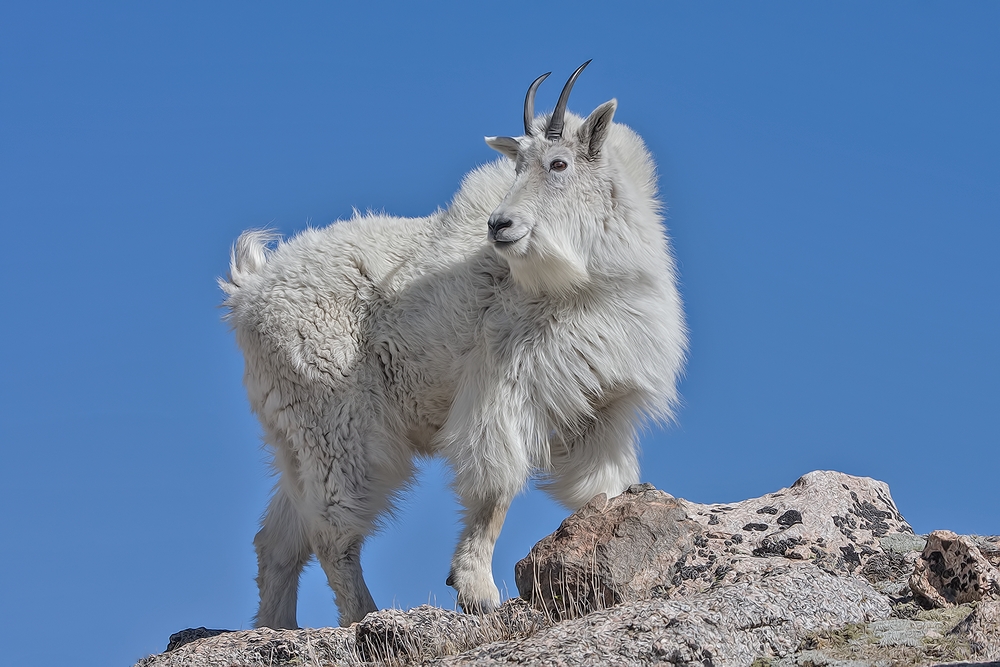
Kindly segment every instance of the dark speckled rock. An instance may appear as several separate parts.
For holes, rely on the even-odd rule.
[[[762,497],[724,505],[702,505],[675,498],[648,485],[637,485],[610,501],[602,495],[566,519],[556,532],[539,542],[516,567],[515,578],[521,596],[533,601],[556,621],[619,603],[661,594],[675,598],[693,595],[766,567],[766,560],[807,562],[834,574],[857,573],[875,584],[902,576],[902,557],[887,555],[879,539],[898,534],[912,537],[913,532],[896,507],[884,482],[827,471],[816,471],[803,476],[791,487]]]
[[[300,667],[306,665],[511,665],[649,665],[749,667],[884,667],[888,665],[925,666],[1000,659],[1000,603],[985,599],[931,609],[916,604],[908,583],[918,561],[933,572],[927,553],[961,553],[984,573],[1000,555],[1000,538],[938,535],[929,540],[914,535],[897,510],[884,483],[834,472],[813,472],[774,494],[727,505],[701,505],[674,498],[648,485],[637,485],[610,501],[601,495],[569,518],[518,565],[520,590],[528,599],[509,600],[499,611],[481,618],[431,607],[375,612],[350,628],[226,632],[201,628],[174,634],[168,652],[139,661],[142,667]],[[959,576],[960,567],[946,566],[943,554],[937,569],[985,591],[994,579]]]
[[[929,533],[922,555],[916,563],[910,582],[911,588],[925,604],[935,607],[942,607],[985,599],[990,600],[1000,599],[1000,573],[982,553],[972,538],[958,535],[950,531],[940,530]]]

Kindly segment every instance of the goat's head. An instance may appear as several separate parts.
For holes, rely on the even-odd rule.
[[[548,74],[540,76],[530,85],[525,101],[524,117],[525,133],[522,137],[486,137],[487,144],[516,162],[516,177],[511,189],[489,218],[488,236],[496,251],[510,265],[514,281],[533,291],[569,291],[589,281],[588,258],[604,221],[611,212],[613,190],[610,170],[602,148],[610,130],[617,102],[613,99],[599,106],[585,120],[565,112],[572,86],[589,61],[575,71],[566,84],[551,116],[534,118],[534,96],[538,87]]]

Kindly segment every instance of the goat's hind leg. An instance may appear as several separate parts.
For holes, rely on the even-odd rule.
[[[269,504],[260,530],[255,537],[254,543],[258,559],[258,572],[257,581],[260,597],[260,603],[254,623],[255,627],[267,627],[275,629],[297,629],[296,612],[297,592],[300,575],[312,553],[303,519],[291,500],[279,485]]]
[[[369,613],[376,611],[377,607],[364,580],[360,556],[363,540],[362,536],[346,537],[324,528],[317,537],[316,552],[329,584],[335,595],[340,617],[339,622],[341,626],[346,627],[361,620]]]
[[[395,491],[412,475],[412,462],[404,444],[382,433],[377,427],[366,424],[366,416],[374,412],[369,406],[365,406],[350,417],[342,416],[342,422],[354,426],[337,433],[324,434],[324,442],[333,443],[326,451],[335,452],[324,471],[323,483],[324,505],[312,525],[312,545],[335,595],[340,615],[339,624],[346,627],[378,609],[364,580],[361,562],[361,550],[364,539],[372,533],[377,518],[387,511]]]

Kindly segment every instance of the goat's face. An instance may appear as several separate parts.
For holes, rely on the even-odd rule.
[[[535,292],[563,292],[572,290],[588,281],[588,260],[590,251],[612,206],[612,187],[607,161],[601,150],[609,131],[617,102],[612,100],[601,105],[585,120],[565,113],[566,88],[551,118],[529,119],[534,89],[541,79],[530,88],[525,113],[526,134],[521,137],[487,137],[487,144],[515,161],[516,177],[511,189],[489,218],[488,237],[498,255],[510,264],[512,277],[521,285]],[[581,67],[566,86],[571,87]]]

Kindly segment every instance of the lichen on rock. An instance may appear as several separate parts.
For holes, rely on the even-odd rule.
[[[762,497],[724,505],[702,505],[679,499],[646,484],[633,486],[617,498],[597,497],[567,519],[517,564],[516,579],[520,595],[486,616],[466,615],[425,605],[409,610],[381,610],[348,628],[234,631],[195,629],[174,633],[167,652],[141,660],[137,667],[206,667],[356,665],[495,665],[515,663],[554,665],[644,665],[656,663],[705,667],[845,667],[922,666],[962,660],[1000,660],[999,537],[960,536],[942,531],[918,537],[899,513],[884,482],[827,471],[806,474],[790,487]]]
[[[938,530],[929,534],[921,557],[916,561],[909,585],[924,604],[935,607],[942,607],[985,599],[990,600],[1000,599],[1000,573],[984,555],[971,537],[958,535],[950,531]]]

